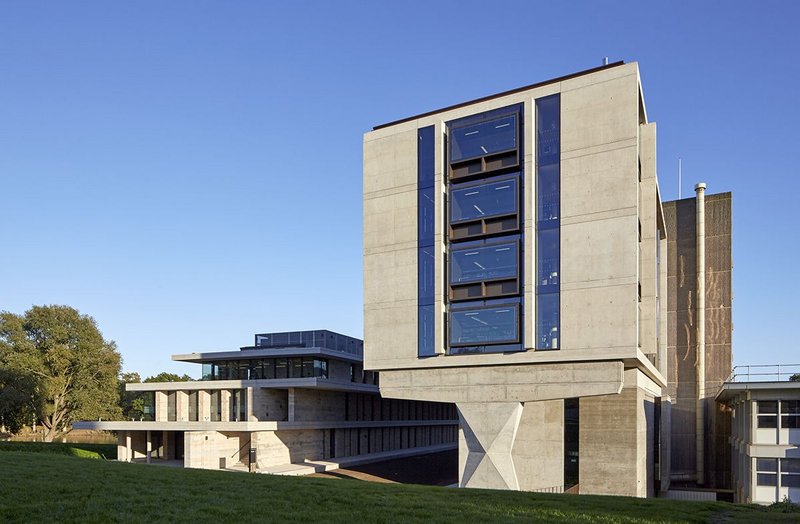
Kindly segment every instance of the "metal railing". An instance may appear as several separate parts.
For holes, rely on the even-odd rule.
[[[772,364],[768,365],[744,365],[734,366],[728,382],[760,382],[789,381],[794,376],[800,377],[800,364]]]

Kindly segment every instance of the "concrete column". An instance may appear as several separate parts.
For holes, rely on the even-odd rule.
[[[198,421],[210,421],[210,413],[211,409],[210,404],[210,394],[208,390],[199,390],[198,393]]]
[[[187,391],[176,391],[176,421],[189,421],[189,396]]]
[[[258,421],[257,417],[254,415],[255,413],[253,401],[253,387],[246,387],[246,420],[251,421]]]
[[[168,431],[162,431],[162,458],[166,460],[172,460],[174,457],[172,450],[173,450],[172,442],[174,434]]]
[[[117,435],[117,460],[125,462],[127,461],[127,450],[125,446],[126,442],[126,438],[127,432],[123,431],[119,431]]]
[[[157,391],[154,393],[155,407],[156,412],[155,415],[155,421],[167,421],[167,396],[166,392],[162,391]]]
[[[131,462],[133,457],[132,444],[131,432],[125,432],[125,437],[126,445],[125,443],[126,451],[125,458],[127,462]]]
[[[288,416],[287,421],[291,422],[295,421],[295,388],[288,388]]]
[[[146,461],[148,464],[151,462],[152,450],[152,443],[151,432],[149,429],[146,433]]]
[[[495,489],[506,489],[519,490],[519,485],[511,453],[514,443],[523,409],[523,405],[517,401],[505,403],[457,403],[460,424],[459,453],[459,486]]]
[[[220,393],[221,402],[222,406],[221,421],[230,421],[230,404],[231,394],[230,390],[221,390]]]

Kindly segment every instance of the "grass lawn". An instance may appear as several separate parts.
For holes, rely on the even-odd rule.
[[[116,459],[117,447],[115,444],[103,444],[89,443],[85,444],[71,443],[59,443],[55,442],[51,443],[16,441],[2,441],[0,444],[0,452],[7,451],[16,451],[40,453],[47,453],[73,456],[82,458],[111,459]]]
[[[797,522],[800,513],[787,513],[756,506],[615,497],[557,495],[390,484],[377,484],[348,480],[302,478],[173,468],[84,459],[56,454],[7,451],[0,454],[0,522],[45,521],[65,522],[240,521],[335,522],[499,522],[516,520],[573,523],[684,522]]]

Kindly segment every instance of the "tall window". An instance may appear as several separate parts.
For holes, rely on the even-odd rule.
[[[448,352],[452,354],[518,351],[523,349],[520,321],[523,304],[520,283],[523,271],[522,234],[520,227],[523,215],[521,200],[523,180],[520,161],[522,157],[521,106],[513,106],[460,119],[447,124],[449,141],[447,165],[448,171],[447,256],[448,314],[447,318]]]
[[[536,349],[559,349],[560,311],[560,95],[553,95],[536,100],[536,139],[537,143],[536,162],[536,343]]]
[[[418,131],[418,282],[418,357],[435,355],[434,332],[434,260],[435,196],[434,179],[435,165],[434,126],[428,126]]]

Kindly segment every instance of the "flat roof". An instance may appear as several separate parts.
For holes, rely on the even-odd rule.
[[[618,61],[612,63],[574,73],[529,85],[472,100],[453,105],[383,124],[373,127],[373,131],[418,119],[439,113],[490,100],[555,83],[619,66],[624,64],[624,61]]]
[[[792,381],[765,381],[761,382],[725,382],[716,396],[716,401],[723,401],[728,400],[740,393],[747,391],[787,390],[796,390],[800,391],[800,382]]]

